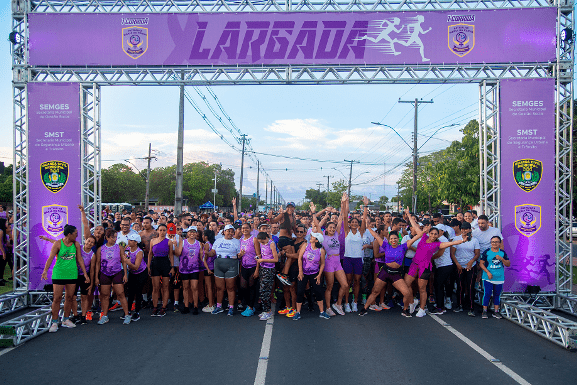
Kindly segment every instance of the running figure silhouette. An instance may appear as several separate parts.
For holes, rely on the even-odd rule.
[[[432,28],[431,27],[425,31],[422,29],[421,25],[424,21],[424,15],[417,15],[416,18],[417,19],[415,23],[409,24],[407,26],[407,30],[410,35],[409,40],[405,42],[404,41],[396,40],[399,43],[405,46],[408,46],[414,43],[418,45],[421,56],[423,61],[430,61],[430,59],[425,58],[424,53],[424,46],[419,36],[421,34],[425,34],[429,32]],[[412,26],[412,31],[410,30]]]
[[[385,40],[389,42],[394,55],[398,55],[402,52],[396,52],[394,44],[401,41],[396,39],[392,39],[389,35],[392,31],[399,33],[403,30],[403,26],[398,30],[394,27],[400,23],[400,18],[394,17],[392,23],[388,20],[384,20],[381,24],[380,28],[384,28],[375,39],[367,35],[363,36],[358,40],[369,40],[376,43],[382,40]],[[387,26],[384,26],[386,22]]]

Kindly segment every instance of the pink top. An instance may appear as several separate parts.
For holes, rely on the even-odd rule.
[[[423,267],[429,266],[430,269],[432,258],[435,253],[438,249],[441,243],[440,241],[433,242],[427,243],[429,237],[427,234],[423,234],[422,238],[417,247],[417,250],[413,259],[413,262]]]

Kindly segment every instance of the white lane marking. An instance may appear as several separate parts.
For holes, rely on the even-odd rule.
[[[13,347],[3,349],[5,350],[0,351],[0,356],[1,356],[15,349],[17,347],[15,346]]]
[[[468,338],[448,324],[442,320],[438,316],[430,314],[431,318],[433,319],[456,336],[489,361],[502,371],[509,376],[519,384],[526,385],[532,385],[520,376],[515,372],[502,363]]]
[[[274,321],[274,311],[272,316],[266,323],[264,335],[260,353],[259,358],[258,365],[255,378],[254,385],[264,385],[266,381],[266,375],[269,357],[271,343],[272,337],[272,333]]]

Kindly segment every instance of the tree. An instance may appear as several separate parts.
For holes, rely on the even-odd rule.
[[[131,168],[124,164],[119,163],[111,166],[101,171],[102,179],[102,198],[103,202],[129,202],[133,200],[138,200],[144,198],[145,188],[145,182],[140,175],[133,172]]]
[[[320,209],[324,208],[327,204],[327,194],[326,192],[322,192],[316,189],[307,189],[305,195],[305,200],[309,202],[311,201],[314,202],[318,209]]]

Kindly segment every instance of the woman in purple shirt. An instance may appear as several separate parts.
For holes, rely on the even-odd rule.
[[[197,228],[194,226],[190,226],[187,231],[187,240],[180,239],[179,244],[176,250],[176,255],[181,257],[179,266],[180,278],[183,284],[183,295],[184,307],[183,314],[190,313],[189,306],[191,296],[194,306],[193,311],[193,315],[198,315],[199,290],[198,292],[199,278],[202,264],[203,244],[197,240]]]
[[[138,245],[141,241],[140,235],[136,233],[131,233],[127,235],[128,245],[126,250],[127,254],[125,261],[130,273],[128,279],[127,290],[128,288],[128,307],[130,310],[134,301],[135,303],[135,311],[130,320],[133,322],[140,320],[139,314],[142,303],[142,290],[148,278],[146,261],[145,263],[143,250],[138,247]]]
[[[243,236],[240,238],[241,252],[245,251],[241,259],[240,274],[240,288],[239,292],[242,303],[247,308],[240,314],[247,317],[254,315],[254,306],[259,290],[258,282],[254,275],[257,265],[256,257],[260,254],[260,244],[256,237],[251,230],[250,224],[244,223],[241,228]]]
[[[158,236],[151,240],[148,258],[148,268],[149,274],[152,278],[153,287],[152,298],[154,308],[151,316],[157,316],[162,317],[166,315],[166,308],[169,298],[169,277],[175,273],[175,269],[172,267],[174,263],[173,258],[173,241],[167,238],[166,239],[167,227],[165,224],[160,224],[157,229]],[[158,302],[160,291],[160,278],[163,277],[162,284],[162,308],[158,310]]]

